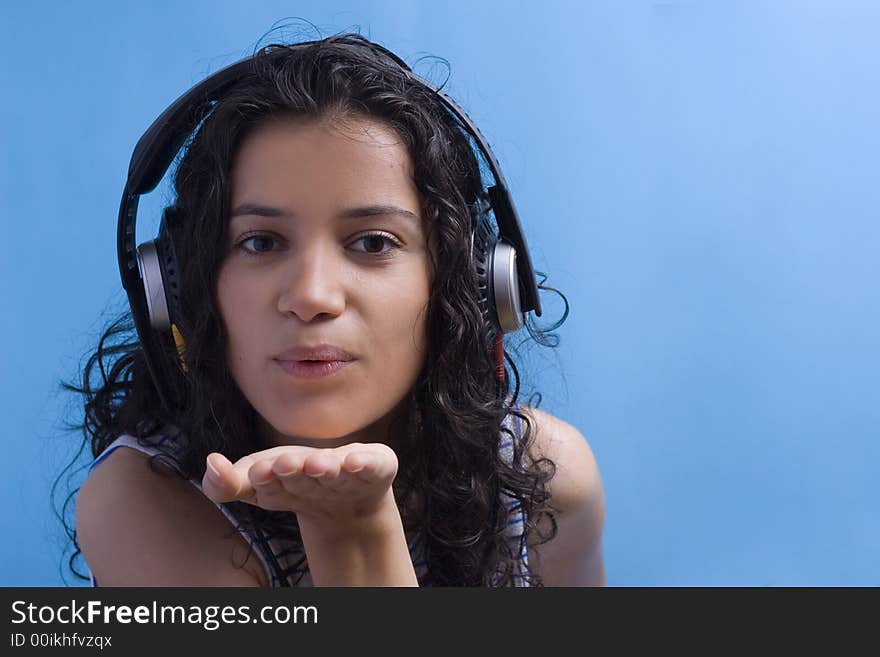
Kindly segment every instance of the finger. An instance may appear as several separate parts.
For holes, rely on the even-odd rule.
[[[341,462],[340,454],[335,454],[330,450],[317,450],[307,455],[303,462],[302,472],[307,475],[325,482],[331,482],[339,477]]]
[[[302,502],[319,498],[327,492],[320,480],[305,474],[301,471],[287,475],[281,476],[278,479],[286,494],[290,499],[298,502]]]
[[[318,480],[322,486],[333,491],[338,494],[346,495],[359,491],[363,492],[365,480],[361,479],[358,475],[365,468],[370,466],[371,460],[369,455],[347,455],[340,463],[338,476],[331,480],[319,479]]]
[[[257,462],[249,471],[248,479],[255,492],[252,503],[268,510],[291,511],[296,510],[291,506],[292,500],[274,471],[272,462],[265,460]]]
[[[304,473],[303,470],[305,458],[302,453],[287,453],[277,458],[273,466],[273,471],[284,489],[292,497],[303,499],[315,494],[321,487],[319,480]]]
[[[303,465],[304,457],[303,453],[287,451],[278,456],[274,461],[272,466],[272,470],[278,478],[301,473]]]
[[[259,461],[266,460],[274,461],[278,457],[283,454],[304,452],[313,448],[291,445],[284,445],[263,450],[249,454],[241,458],[234,464],[237,469],[245,472],[255,463]]]
[[[214,452],[208,455],[206,462],[206,471],[202,483],[203,490],[208,497],[218,503],[228,502],[247,498],[252,492],[246,478],[244,481],[229,460],[219,453]]]
[[[386,446],[377,444],[369,449],[348,453],[343,461],[343,469],[353,477],[367,484],[387,483],[393,479],[397,471],[397,461],[396,456],[391,449]]]
[[[250,466],[247,471],[247,477],[249,482],[254,488],[269,486],[273,481],[277,481],[273,468],[273,461],[265,459],[257,461]]]
[[[344,457],[341,467],[342,471],[345,473],[351,474],[359,472],[371,464],[371,458],[369,453],[359,452],[350,452]]]
[[[385,478],[382,474],[379,462],[373,454],[365,453],[360,453],[357,457],[352,456],[356,467],[350,472],[349,477],[366,484],[373,485],[382,482]]]

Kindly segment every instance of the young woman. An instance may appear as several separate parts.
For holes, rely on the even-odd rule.
[[[156,283],[150,288],[146,250],[135,268],[131,248],[120,246],[120,261],[133,309],[108,329],[85,369],[85,431],[96,459],[76,499],[76,539],[96,584],[103,586],[456,585],[603,585],[604,494],[592,451],[576,428],[544,412],[518,404],[519,376],[513,391],[504,364],[502,334],[522,325],[518,313],[527,254],[519,252],[515,272],[492,263],[492,222],[505,212],[497,185],[487,195],[472,135],[438,91],[414,76],[395,55],[357,35],[343,33],[314,43],[264,47],[211,98],[190,94],[162,117],[186,115],[193,126],[174,177],[175,204],[166,210],[157,248],[171,328],[158,337]],[[145,160],[175,151],[158,137],[135,151],[121,217],[127,220],[139,170],[157,181],[165,170]],[[141,269],[152,329],[128,284]],[[98,388],[89,383],[96,367],[103,377]],[[512,275],[513,289],[502,290],[504,273]]]

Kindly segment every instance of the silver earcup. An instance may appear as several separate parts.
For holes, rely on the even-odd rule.
[[[514,248],[502,241],[496,241],[494,248],[491,267],[493,279],[495,306],[498,323],[504,333],[512,333],[523,327],[523,323],[520,299],[520,293],[516,265],[516,252]]]
[[[476,229],[471,238],[471,254],[476,270],[481,301],[481,307],[484,318],[490,325],[503,333],[512,333],[522,328],[524,324],[520,296],[520,290],[516,265],[516,249],[506,242],[498,239],[484,212],[476,220]]]
[[[137,246],[137,254],[138,266],[144,288],[151,326],[157,330],[169,330],[171,325],[157,246],[155,239]]]

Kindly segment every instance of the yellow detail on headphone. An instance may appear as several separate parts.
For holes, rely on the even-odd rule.
[[[185,374],[188,370],[184,360],[185,346],[185,342],[179,330],[175,324],[171,324],[171,328],[172,336],[176,345],[179,357],[180,365]]]

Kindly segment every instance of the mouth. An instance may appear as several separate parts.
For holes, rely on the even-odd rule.
[[[354,362],[354,360],[288,360],[274,359],[285,373],[295,378],[308,380],[319,379],[330,377],[344,370]]]
[[[331,378],[338,373],[344,370],[356,360],[354,356],[344,349],[328,342],[297,345],[275,356],[274,360],[286,374],[296,379],[305,380],[310,380]]]
[[[275,359],[279,361],[298,362],[312,363],[319,362],[334,362],[338,361],[345,362],[354,360],[354,356],[342,348],[331,344],[324,343],[311,346],[302,345],[291,348],[276,356]]]

